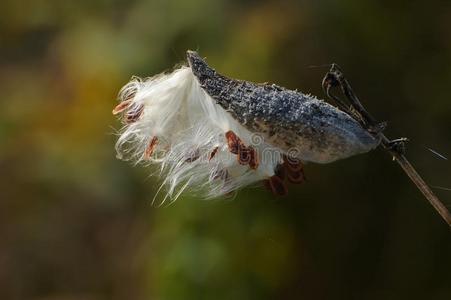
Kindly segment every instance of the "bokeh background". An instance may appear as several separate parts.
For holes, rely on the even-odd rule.
[[[433,155],[427,147],[451,156],[451,1],[396,1],[326,0],[322,1],[102,0],[33,0],[1,0],[0,7],[0,299],[147,299],[154,300],[177,299],[451,299],[451,235],[450,230],[392,160],[380,150],[327,165],[306,165],[307,183],[302,186],[292,186],[288,197],[276,198],[262,188],[247,188],[232,199],[202,201],[185,195],[170,207],[158,208],[149,204],[158,186],[158,179],[149,177],[151,170],[117,160],[114,151],[115,131],[121,126],[111,114],[117,93],[132,75],[147,76],[161,72],[184,60],[186,49],[197,49],[216,69],[229,76],[259,82],[267,81],[322,96],[321,79],[327,69],[308,67],[335,62],[341,65],[361,99],[376,117],[389,122],[388,136],[411,138],[408,156],[431,185],[451,187],[451,163]],[[436,189],[446,204],[451,206],[451,191]]]

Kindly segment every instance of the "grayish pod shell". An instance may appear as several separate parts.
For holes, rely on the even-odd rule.
[[[304,161],[320,163],[327,163],[361,153],[367,152],[377,147],[380,141],[372,136],[351,117],[333,106],[312,96],[283,88],[273,84],[260,84],[239,80],[231,79],[219,74],[207,65],[205,61],[194,51],[187,51],[189,65],[202,88],[222,107],[235,119],[245,127],[252,132],[261,134],[267,142]]]

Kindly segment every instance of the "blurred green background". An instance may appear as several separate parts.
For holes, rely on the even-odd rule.
[[[262,188],[249,188],[242,191],[232,200],[203,201],[185,196],[169,207],[157,208],[149,204],[158,186],[158,178],[149,178],[150,170],[117,160],[114,152],[115,130],[121,126],[111,114],[117,93],[132,75],[149,76],[163,71],[184,60],[186,49],[196,49],[216,69],[232,77],[261,82],[267,81],[322,96],[321,79],[328,68],[312,68],[308,66],[337,62],[344,70],[361,99],[377,118],[389,122],[388,136],[411,138],[408,156],[431,185],[451,187],[450,162],[438,159],[426,147],[451,156],[451,1],[365,1],[357,0],[291,1],[133,0],[31,1],[1,0],[0,9],[0,299],[333,299],[451,299],[451,237],[449,229],[394,162],[380,150],[327,165],[306,165],[307,183],[302,186],[291,186],[289,197],[275,198]],[[451,191],[436,190],[447,205],[451,206]]]

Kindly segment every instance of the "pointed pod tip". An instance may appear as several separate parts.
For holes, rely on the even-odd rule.
[[[187,50],[187,57],[193,56],[196,55],[198,56],[198,53],[195,51],[191,50]]]
[[[201,60],[200,56],[199,55],[196,51],[191,50],[187,50],[186,54],[188,62],[192,67],[193,62],[200,59]]]

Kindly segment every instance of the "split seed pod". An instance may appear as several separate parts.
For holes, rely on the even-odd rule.
[[[285,194],[283,179],[277,175],[286,158],[292,158],[298,165],[302,162],[327,163],[372,150],[379,145],[380,140],[374,137],[349,115],[333,106],[313,96],[286,89],[273,84],[260,84],[228,78],[216,72],[196,52],[187,51],[188,64],[169,73],[142,80],[135,78],[121,90],[118,108],[115,113],[123,112],[127,121],[116,144],[118,156],[140,162],[147,162],[160,165],[163,184],[167,186],[167,199],[174,200],[185,190],[196,192],[207,198],[222,196],[252,183],[270,180],[271,186],[279,194]],[[287,169],[291,181],[302,182],[304,177],[301,164],[298,170]],[[126,110],[131,108],[140,108],[130,117]],[[223,177],[216,174],[228,174]]]

